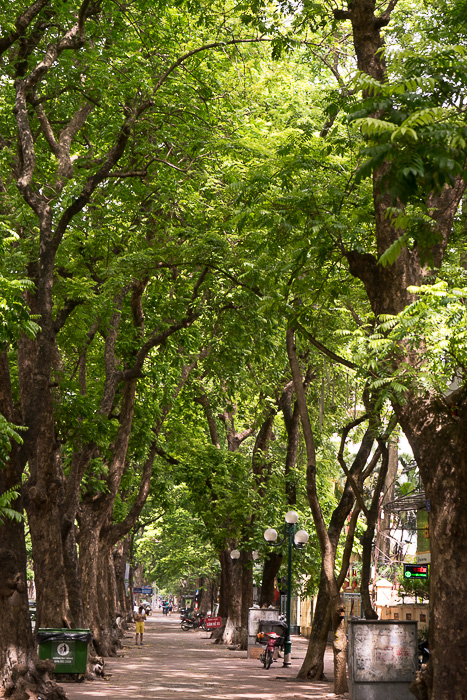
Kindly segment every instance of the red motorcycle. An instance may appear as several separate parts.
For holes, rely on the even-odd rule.
[[[206,618],[205,618],[198,614],[196,614],[194,618],[193,618],[188,615],[181,615],[181,628],[183,631],[187,631],[191,629],[197,629],[199,628],[205,631],[208,631],[206,625]]]
[[[276,647],[281,645],[282,641],[282,637],[274,632],[269,633],[259,633],[257,636],[257,641],[265,646],[259,658],[260,662],[263,663],[265,669],[269,669],[274,659],[274,651]]]

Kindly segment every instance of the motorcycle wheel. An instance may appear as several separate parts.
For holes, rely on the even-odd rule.
[[[265,663],[265,668],[268,669],[269,669],[272,663],[273,659],[273,654],[274,653],[270,652],[266,654]]]
[[[183,631],[187,631],[191,629],[192,627],[191,623],[183,622],[181,624],[181,628]]]

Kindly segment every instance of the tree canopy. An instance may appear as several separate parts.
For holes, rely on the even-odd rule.
[[[372,463],[374,488],[383,481],[390,428],[397,419],[411,445],[431,507],[434,603],[442,620],[465,589],[466,554],[458,550],[466,528],[461,511],[467,480],[463,423],[467,409],[465,323],[466,271],[465,172],[467,137],[465,114],[467,4],[462,0],[408,0],[288,3],[148,2],[13,0],[0,13],[0,480],[1,554],[13,572],[8,595],[19,591],[26,566],[24,524],[15,514],[24,513],[30,530],[40,626],[89,625],[95,632],[97,653],[116,653],[115,606],[127,607],[121,571],[132,547],[147,560],[147,573],[167,585],[196,576],[240,576],[235,585],[245,593],[226,609],[226,628],[242,627],[252,581],[252,551],[267,559],[261,532],[292,506],[315,531],[301,571],[316,588],[321,577],[338,618],[340,558],[347,554],[344,519],[361,508],[371,531],[372,508],[361,494]],[[434,677],[424,679],[426,696],[442,700],[463,683],[448,656],[445,630],[436,622],[429,645],[437,659]],[[26,668],[35,651],[31,634],[13,629],[6,604],[0,649],[4,678],[11,679],[11,664]],[[462,574],[445,585],[440,573],[447,557],[458,557]],[[236,546],[242,550],[241,570],[232,570],[228,554]],[[344,450],[349,432],[360,450],[353,462]],[[467,626],[459,619],[457,633],[464,644]],[[22,616],[27,619],[27,599],[22,595]]]

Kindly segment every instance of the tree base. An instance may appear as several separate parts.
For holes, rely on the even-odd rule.
[[[409,687],[410,692],[414,695],[417,700],[430,700],[431,696],[432,677],[431,667],[429,663],[417,676],[416,680],[411,683]]]
[[[16,665],[12,668],[9,680],[5,686],[4,698],[8,698],[8,700],[66,700],[66,695],[63,689],[48,675],[53,672],[54,665],[52,661],[48,660],[40,660],[36,658],[26,665]]]

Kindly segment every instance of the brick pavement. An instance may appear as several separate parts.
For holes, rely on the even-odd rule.
[[[299,637],[292,637],[292,668],[283,668],[280,658],[269,670],[265,670],[257,659],[246,659],[246,652],[232,651],[223,646],[213,644],[208,633],[196,630],[182,632],[177,614],[167,617],[154,613],[146,622],[143,647],[135,647],[132,629],[124,639],[124,646],[118,658],[105,659],[106,679],[92,682],[62,684],[70,700],[272,700],[323,700],[335,697],[331,682],[301,682],[294,680],[306,651],[307,641]],[[328,649],[325,660],[325,674],[332,680],[332,652]]]

